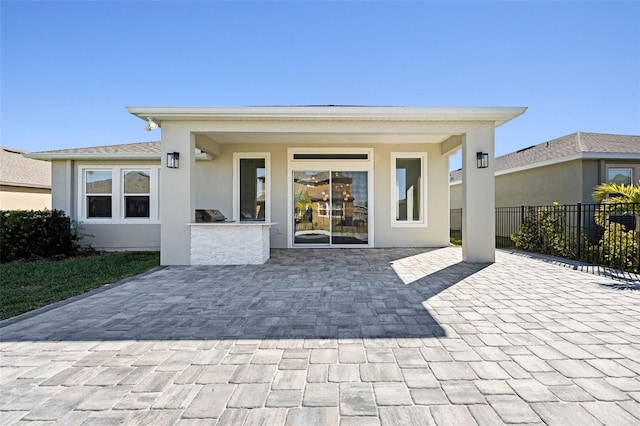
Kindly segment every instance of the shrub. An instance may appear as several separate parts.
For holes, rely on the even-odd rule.
[[[638,224],[636,219],[633,228],[628,229],[625,225],[611,221],[611,216],[614,215],[634,213],[636,208],[634,204],[617,203],[601,204],[595,214],[595,221],[600,227],[604,229],[603,236],[598,245],[602,261],[605,265],[618,268],[624,270],[637,270],[638,266],[639,245],[638,244]]]
[[[0,211],[0,259],[3,263],[22,259],[47,258],[58,256],[69,256],[74,254],[77,248],[76,242],[77,236],[71,225],[71,220],[60,210],[27,211],[23,210]]]
[[[511,235],[511,239],[519,249],[550,255],[570,258],[574,255],[573,250],[566,235],[565,224],[565,216],[560,205],[554,202],[553,206],[534,208],[529,208],[527,215],[522,225],[519,230]]]

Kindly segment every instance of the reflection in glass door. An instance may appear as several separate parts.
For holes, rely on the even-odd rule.
[[[362,171],[353,172],[345,171],[293,171],[294,244],[315,245],[353,245],[368,244],[368,172]]]

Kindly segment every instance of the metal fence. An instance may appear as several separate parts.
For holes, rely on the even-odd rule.
[[[638,272],[640,261],[638,218],[640,217],[640,204],[627,203],[615,204],[579,204],[571,205],[501,207],[496,209],[496,248],[514,248],[606,266],[625,271]],[[450,209],[450,229],[452,238],[461,239],[462,229],[462,209]]]

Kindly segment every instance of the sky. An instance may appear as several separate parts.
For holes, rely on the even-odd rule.
[[[367,2],[343,2],[89,1],[0,1],[0,145],[34,151],[160,140],[160,133],[143,131],[144,122],[125,111],[125,106],[370,105],[395,106],[528,106],[526,114],[496,129],[496,156],[579,131],[640,135],[640,2],[529,2],[525,1],[479,2]],[[460,168],[460,154],[451,157],[450,169]]]

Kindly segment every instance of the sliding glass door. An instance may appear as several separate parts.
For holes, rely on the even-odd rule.
[[[324,246],[368,245],[368,171],[308,170],[306,171],[293,171],[293,222],[294,226],[293,239],[294,245]]]

